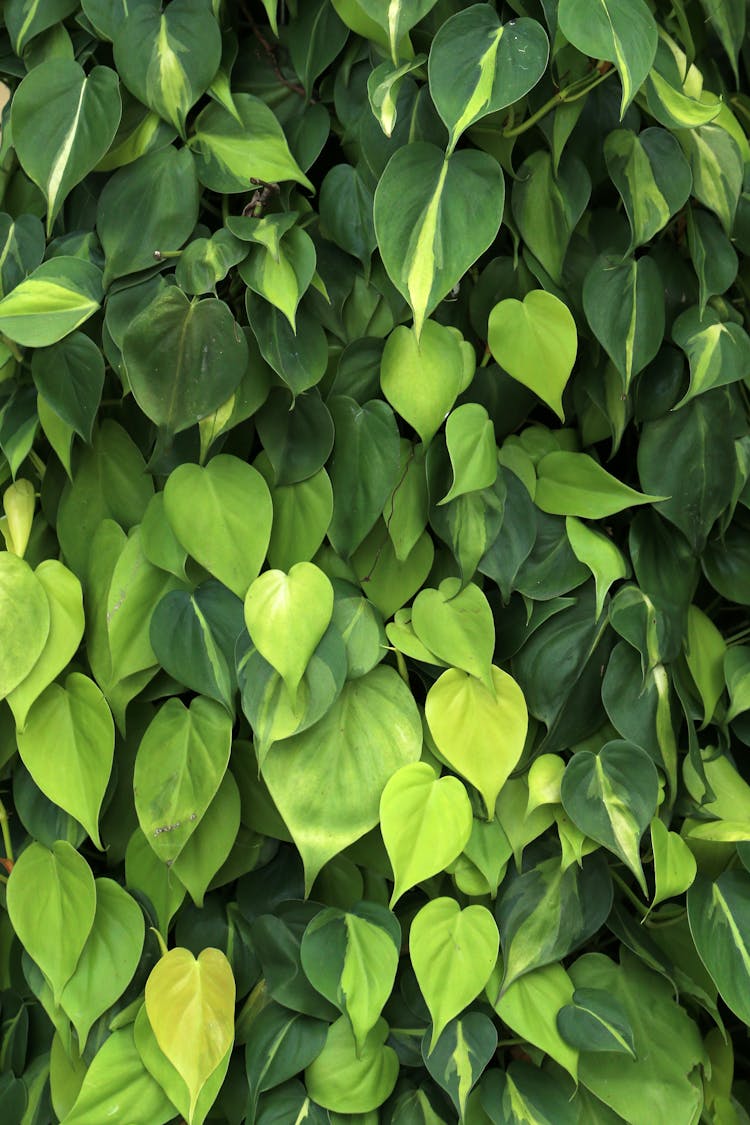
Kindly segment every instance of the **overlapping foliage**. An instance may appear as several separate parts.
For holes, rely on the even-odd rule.
[[[740,1125],[750,1119],[745,1040],[750,1017],[750,450],[747,311],[750,214],[745,0],[285,0],[5,0],[0,71],[11,91],[0,151],[0,438],[5,550],[0,555],[0,809],[5,854],[0,919],[0,1118],[4,1125],[193,1123],[466,1125]]]

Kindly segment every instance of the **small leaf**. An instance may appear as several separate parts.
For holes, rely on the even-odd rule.
[[[438,590],[423,588],[415,599],[411,611],[412,628],[421,642],[440,659],[479,678],[489,690],[494,691],[491,668],[495,644],[495,629],[492,611],[485,595],[475,584],[470,583],[462,588],[458,579],[444,579]]]
[[[98,309],[102,296],[102,272],[89,261],[63,255],[45,261],[0,301],[0,330],[10,339],[25,346],[40,347],[52,345],[81,325]]]
[[[724,659],[728,648],[718,629],[707,615],[695,605],[690,605],[687,618],[687,635],[685,641],[685,651],[688,667],[694,683],[698,690],[703,707],[703,728],[710,722],[724,688]]]
[[[533,290],[521,301],[509,298],[494,306],[489,316],[488,345],[495,359],[512,377],[534,392],[564,421],[562,395],[575,363],[578,344],[575,322],[567,306],[555,296],[542,290]]]
[[[571,1046],[581,1051],[612,1052],[628,1055],[632,1058],[636,1058],[632,1029],[622,1005],[604,990],[584,988],[573,992],[572,1003],[562,1007],[557,1015],[557,1025],[562,1036]]]
[[[573,516],[566,516],[566,531],[573,551],[577,559],[588,567],[594,577],[596,586],[596,618],[600,618],[608,590],[615,581],[628,577],[630,570],[629,565],[625,557],[615,544],[605,535],[596,531]]]
[[[694,882],[697,870],[696,859],[685,840],[677,833],[669,830],[659,818],[655,818],[651,825],[651,837],[655,882],[655,890],[652,907],[667,899],[681,896]]]
[[[492,487],[497,477],[497,462],[494,427],[485,408],[477,403],[466,403],[451,411],[446,422],[445,432],[447,448],[453,472],[453,479],[450,489],[437,504],[445,504],[466,493]]]

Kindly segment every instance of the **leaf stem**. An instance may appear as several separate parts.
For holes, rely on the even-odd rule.
[[[12,863],[14,862],[14,854],[12,842],[10,835],[8,814],[2,799],[0,799],[0,826],[5,852],[5,858]]]
[[[638,911],[644,921],[649,912],[649,908],[644,905],[613,867],[610,872],[613,879],[625,894],[632,904]]]
[[[602,74],[597,72],[596,76],[593,80],[589,78],[579,80],[560,90],[534,113],[516,126],[502,130],[502,137],[514,137],[523,133],[532,127],[560,104],[574,101],[587,94],[616,71],[613,67]]]

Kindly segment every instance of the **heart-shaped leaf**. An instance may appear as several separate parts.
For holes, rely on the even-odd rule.
[[[422,589],[415,599],[411,610],[411,624],[419,640],[441,660],[480,679],[490,691],[494,691],[491,669],[495,643],[495,627],[491,608],[484,593],[472,582],[462,588],[459,579],[445,579],[437,590],[428,588]]]
[[[43,652],[51,625],[50,605],[43,585],[28,563],[14,554],[0,551],[0,633],[3,642],[0,651],[0,698],[4,698],[29,676]]]
[[[578,344],[575,322],[567,306],[555,296],[542,290],[531,290],[522,302],[510,297],[493,307],[489,317],[488,344],[495,359],[512,377],[533,391],[564,421],[562,396],[575,362]]]

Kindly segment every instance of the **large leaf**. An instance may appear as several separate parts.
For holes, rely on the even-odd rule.
[[[50,604],[43,584],[24,560],[4,550],[0,555],[0,633],[2,640],[0,651],[0,696],[5,697],[27,679],[43,652],[51,626]]]
[[[608,60],[617,67],[622,85],[621,113],[622,117],[649,72],[655,57],[658,39],[656,21],[643,0],[601,0],[593,6],[585,0],[561,0],[558,15],[560,29],[568,40],[584,54],[594,58]]]
[[[105,1119],[149,1122],[149,1125],[164,1125],[175,1117],[175,1108],[161,1087],[145,1068],[135,1044],[132,1025],[111,1034],[97,1052],[87,1071],[79,1093],[71,1110],[63,1119],[66,1125],[100,1125]]]
[[[16,91],[12,104],[12,126],[17,139],[15,146],[20,162],[29,176],[41,189],[47,201],[47,233],[51,232],[54,222],[69,191],[89,173],[104,155],[113,140],[122,113],[117,74],[107,67],[95,67],[87,76],[78,63],[67,59],[49,59],[30,73]]]
[[[615,130],[608,135],[605,146],[605,157],[609,174],[622,198],[631,227],[631,247],[648,242],[686,202],[692,186],[692,176],[689,167],[676,140],[662,128],[649,128],[637,135],[628,129]]]
[[[619,371],[627,392],[631,381],[655,356],[661,345],[664,333],[664,288],[657,266],[652,258],[645,255],[637,260],[633,258],[620,259],[606,254],[596,260],[586,276],[583,291],[584,310],[591,328]]]
[[[663,497],[646,495],[625,485],[610,474],[590,456],[585,454],[560,451],[547,454],[537,464],[537,482],[534,499],[536,504],[541,510],[552,514],[600,519],[632,506],[660,500]]]
[[[90,262],[69,256],[60,256],[44,262],[0,301],[0,330],[11,339],[25,346],[42,347],[54,344],[86,321],[99,307],[102,296],[102,275],[100,270]]]
[[[384,1044],[388,1034],[388,1026],[384,1019],[379,1019],[359,1049],[346,1016],[342,1016],[330,1026],[323,1049],[305,1071],[305,1083],[308,1094],[316,1103],[337,1113],[363,1115],[377,1109],[388,1097],[394,1088],[399,1072],[399,1060],[393,1048]]]
[[[725,871],[714,883],[703,876],[698,877],[688,891],[687,901],[690,930],[698,952],[726,1004],[745,1023],[750,1022],[750,1004],[748,1000],[748,982],[750,978],[750,948],[748,944],[748,911],[750,907],[750,877],[744,870]]]
[[[380,180],[375,194],[374,219],[379,249],[391,280],[412,308],[416,336],[420,336],[425,319],[495,238],[502,218],[504,198],[504,182],[501,170],[492,157],[474,150],[460,150],[448,158],[434,144],[415,142],[399,149],[390,160]]]

